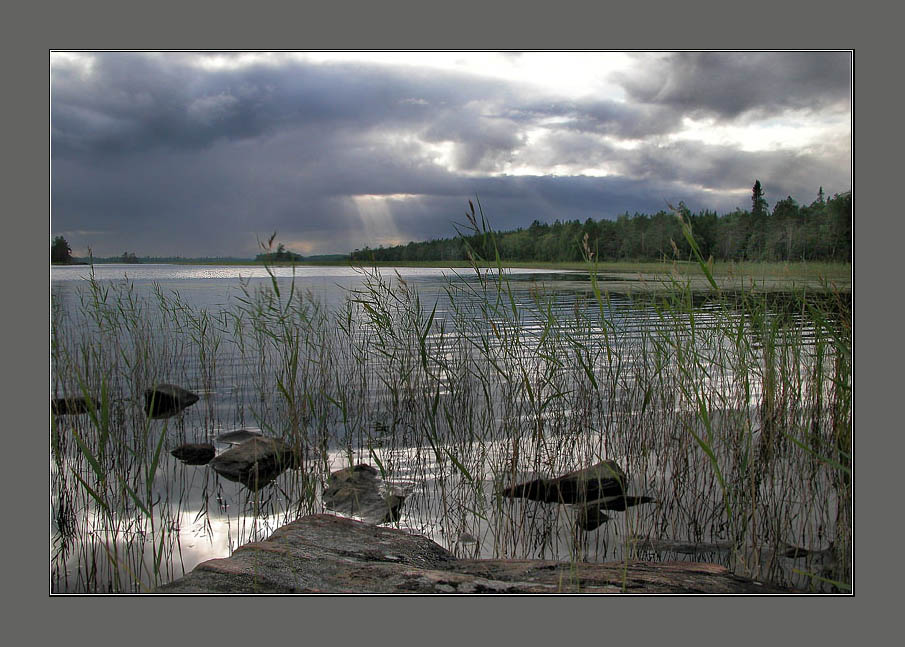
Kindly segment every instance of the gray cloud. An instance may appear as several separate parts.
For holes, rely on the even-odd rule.
[[[729,117],[774,105],[754,97],[723,97],[710,75],[717,69],[738,70],[743,62],[705,57],[670,59],[661,69],[643,68],[641,77],[622,80],[634,101],[563,100],[510,84],[453,73],[350,64],[261,63],[245,67],[205,69],[193,64],[201,54],[102,53],[94,55],[89,75],[58,61],[51,73],[52,231],[66,236],[76,251],[90,245],[99,256],[133,251],[141,255],[253,255],[256,239],[277,230],[281,239],[305,244],[307,253],[343,252],[370,244],[454,235],[452,222],[461,222],[467,198],[480,195],[495,228],[515,228],[537,220],[614,217],[621,212],[656,211],[670,201],[684,200],[691,208],[726,210],[746,205],[734,192],[760,178],[769,196],[809,199],[821,183],[830,192],[850,189],[848,140],[828,141],[820,150],[747,153],[737,149],[686,142],[663,145],[662,136],[677,130],[687,110],[706,110]],[[810,86],[816,105],[829,105],[845,95],[831,64],[792,63],[785,72]],[[613,174],[607,177],[500,176],[499,171],[511,159],[537,168],[606,166]],[[656,89],[664,70],[674,70],[703,91],[697,104],[671,88]],[[791,88],[780,73],[760,69],[776,62],[757,58],[760,64],[745,63],[765,87]],[[452,145],[448,167],[438,162],[436,145]],[[354,196],[416,196],[371,203]],[[804,93],[784,97],[783,106],[800,105]],[[615,145],[621,138],[637,141],[634,150]],[[723,94],[733,94],[738,84],[726,80]],[[544,135],[528,137],[529,130],[541,127]]]
[[[511,109],[511,115],[526,121],[539,122],[555,118],[559,119],[557,127],[563,129],[609,135],[622,139],[636,139],[654,135],[661,135],[675,131],[681,124],[681,114],[669,108],[659,106],[618,102],[613,100],[599,101],[584,100],[568,102],[548,102],[534,101]]]
[[[615,75],[631,99],[649,104],[671,107],[689,115],[712,115],[724,119],[733,119],[748,113],[761,115],[789,109],[817,110],[835,104],[847,109],[851,101],[852,59],[850,53],[832,52],[736,52],[684,52],[673,54],[664,59],[657,56],[639,55],[636,70]]]

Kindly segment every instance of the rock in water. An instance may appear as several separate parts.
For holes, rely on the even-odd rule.
[[[260,437],[264,435],[261,432],[252,430],[240,429],[223,433],[217,437],[217,441],[234,445],[240,444],[255,437]]]
[[[226,479],[238,482],[253,490],[257,490],[269,484],[287,469],[296,465],[295,455],[291,447],[280,439],[261,437],[254,437],[222,453],[211,461],[211,467]]]
[[[589,531],[593,530],[609,520],[608,516],[604,514],[601,508],[597,506],[584,506],[580,508],[576,519],[576,523],[581,530]]]
[[[585,505],[576,506],[579,510],[576,521],[581,530],[592,531],[610,519],[603,511],[624,511],[629,507],[655,501],[651,497],[643,496],[624,495],[608,497],[589,502]]]
[[[169,384],[160,384],[145,391],[145,411],[152,418],[163,418],[170,417],[179,413],[199,400],[199,396],[178,386]]]
[[[191,465],[206,465],[215,457],[216,450],[213,444],[207,443],[188,443],[180,446],[171,451],[172,455],[186,464]]]
[[[590,501],[612,497],[621,497],[625,495],[624,485],[629,478],[615,461],[607,460],[581,470],[575,471],[553,479],[538,479],[506,488],[501,493],[504,497],[521,498],[550,503],[585,504]]]
[[[77,415],[87,413],[94,408],[85,397],[71,397],[69,398],[59,398],[51,400],[51,407],[54,415]]]
[[[377,470],[366,463],[332,472],[322,496],[325,508],[344,514],[358,516],[366,522],[378,525],[399,520],[401,508],[405,498],[398,493],[382,494]]]

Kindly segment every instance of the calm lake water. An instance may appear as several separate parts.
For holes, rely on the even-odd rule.
[[[727,312],[706,299],[696,299],[687,314],[665,316],[654,302],[611,293],[603,302],[594,298],[588,273],[513,269],[504,292],[491,298],[499,313],[482,311],[488,285],[471,270],[424,268],[381,268],[388,292],[374,291],[374,276],[346,267],[274,268],[274,277],[258,266],[100,265],[93,269],[98,286],[143,304],[132,326],[143,333],[109,332],[102,318],[91,318],[88,266],[52,267],[51,286],[57,334],[65,338],[72,366],[92,363],[87,347],[116,347],[114,386],[129,442],[161,442],[164,449],[153,477],[126,471],[134,493],[147,486],[155,522],[149,525],[124,488],[109,496],[121,507],[117,515],[104,515],[72,475],[89,480],[74,443],[50,464],[54,485],[51,506],[51,588],[53,592],[136,591],[180,576],[204,560],[229,555],[238,545],[265,537],[282,524],[323,508],[297,496],[308,485],[292,470],[258,493],[222,478],[207,466],[187,466],[168,454],[183,442],[214,442],[219,453],[229,447],[216,436],[240,428],[280,436],[292,411],[302,411],[313,459],[323,479],[330,471],[361,462],[382,466],[388,484],[407,495],[398,526],[424,534],[461,556],[567,559],[610,560],[624,557],[628,538],[648,541],[644,558],[730,562],[725,521],[719,521],[723,502],[704,455],[685,428],[695,428],[695,411],[670,387],[669,368],[651,376],[648,354],[658,350],[651,331],[689,316],[698,339],[676,341],[676,351],[704,343],[721,358],[721,346],[734,343],[726,336],[706,337],[715,316],[726,326]],[[509,465],[519,479],[560,474],[604,459],[615,459],[631,474],[633,494],[652,495],[658,502],[612,515],[612,520],[576,543],[573,511],[564,506],[512,501],[489,503]],[[232,315],[263,292],[272,291],[274,279],[284,301],[292,289],[320,313],[346,313],[301,342],[295,388],[309,400],[289,405],[280,394],[285,385],[286,350]],[[727,365],[717,371],[702,370],[715,398],[726,400],[713,416],[750,430],[759,426],[756,404],[762,379]],[[784,541],[823,550],[836,499],[818,505],[785,502],[777,490],[811,486],[777,482],[764,486],[787,520],[796,517]],[[150,379],[184,386],[202,398],[174,419],[145,421],[130,417],[137,394],[126,391]],[[392,306],[396,289],[419,295],[421,320],[413,346],[394,336],[403,319],[381,323],[361,301]],[[56,417],[54,430],[62,439],[95,435],[88,415]],[[51,397],[79,395],[79,386],[69,370],[55,365]],[[151,337],[153,369],[130,363],[143,337]],[[820,325],[793,312],[799,341],[817,338]],[[581,390],[582,368],[593,384],[594,399]],[[481,322],[473,341],[462,341],[471,320]],[[588,325],[560,330],[554,322],[577,320]],[[669,542],[699,543],[694,551]],[[330,326],[349,326],[345,338]],[[520,464],[512,453],[534,457]],[[154,304],[168,298],[165,314]],[[503,532],[503,520],[518,520]]]

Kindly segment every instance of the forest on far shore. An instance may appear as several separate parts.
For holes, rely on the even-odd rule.
[[[704,258],[726,261],[817,261],[850,262],[852,250],[852,197],[850,191],[826,198],[821,186],[815,199],[810,205],[800,205],[791,196],[779,201],[769,210],[760,181],[756,181],[752,190],[752,208],[721,215],[709,210],[693,213],[681,201],[673,212],[662,210],[653,215],[624,213],[615,220],[557,221],[551,224],[534,221],[529,227],[495,233],[493,237],[501,259],[507,261],[572,262],[583,261],[585,236],[588,248],[599,261],[636,261],[690,258],[691,250],[682,233],[681,217],[690,224],[696,242]],[[484,258],[495,259],[493,241],[482,234],[462,231],[460,236],[387,247],[356,249],[351,254],[352,261],[454,261],[467,259],[467,244]]]

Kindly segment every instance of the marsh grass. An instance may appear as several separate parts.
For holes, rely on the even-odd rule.
[[[783,294],[720,290],[705,259],[692,259],[711,284],[709,292],[695,291],[684,272],[662,274],[654,291],[632,297],[606,293],[590,249],[585,248],[590,287],[566,298],[552,291],[515,289],[499,259],[471,255],[472,268],[447,283],[442,294],[421,295],[415,283],[362,267],[361,286],[332,310],[271,273],[267,286],[244,283],[240,297],[219,312],[195,308],[176,293],[141,293],[130,284],[89,281],[76,299],[52,304],[52,397],[86,396],[93,404],[91,414],[51,417],[52,591],[139,592],[179,576],[197,560],[192,551],[222,555],[302,515],[324,511],[319,495],[330,471],[362,461],[376,466],[386,484],[407,495],[399,526],[427,534],[460,556],[582,560],[689,559],[721,562],[739,573],[818,592],[850,589],[852,532],[851,314],[849,296],[831,289]],[[657,502],[618,512],[596,531],[580,530],[574,507],[503,498],[501,488],[536,476],[553,477],[605,459],[615,459],[630,476],[630,492],[652,496]],[[212,470],[179,464],[167,452],[182,442],[210,441],[225,429],[250,426],[288,442],[301,461],[258,492],[220,479]],[[139,394],[159,381],[177,383],[206,394],[195,406],[168,420],[148,420]],[[481,207],[470,202],[464,227],[494,243]]]

